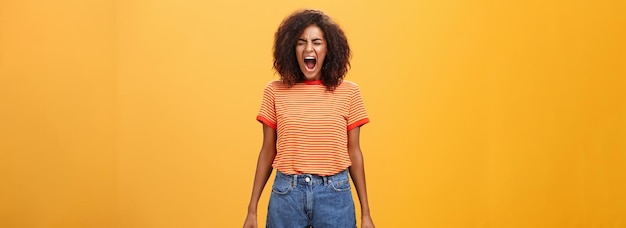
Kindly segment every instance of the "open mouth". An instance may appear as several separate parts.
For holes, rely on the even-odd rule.
[[[311,57],[313,56],[309,57],[305,57],[304,60],[305,67],[310,71],[314,70],[316,65],[316,61],[315,57]]]

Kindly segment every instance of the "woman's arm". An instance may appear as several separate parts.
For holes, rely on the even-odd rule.
[[[352,128],[348,133],[348,150],[352,164],[349,169],[350,175],[354,183],[360,203],[361,209],[361,219],[363,228],[373,228],[374,226],[370,213],[367,194],[365,173],[364,168],[363,156],[360,148],[360,144],[359,140],[360,136],[360,127]]]
[[[276,155],[276,131],[272,128],[264,124],[263,125],[263,143],[259,155],[255,174],[251,198],[248,207],[248,211],[246,219],[244,223],[244,227],[257,227],[257,208],[259,199],[272,171],[272,164]]]

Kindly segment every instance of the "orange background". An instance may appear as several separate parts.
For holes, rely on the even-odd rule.
[[[323,9],[344,27],[354,52],[352,67],[347,79],[359,83],[372,122],[361,129],[373,220],[380,227],[626,227],[626,33],[625,1],[393,1],[178,1],[170,0],[80,1],[2,0],[0,4],[0,227],[240,227],[244,220],[261,138],[261,125],[255,121],[264,85],[277,77],[271,69],[272,36],[281,20],[292,11],[305,7]],[[260,224],[264,224],[268,194],[267,188],[259,205]]]

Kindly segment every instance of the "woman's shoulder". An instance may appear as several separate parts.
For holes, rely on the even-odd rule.
[[[340,88],[348,90],[359,90],[359,85],[356,83],[352,81],[347,80],[343,80],[339,86],[337,87]]]
[[[269,86],[276,86],[282,84],[282,82],[280,80],[276,79],[270,81],[266,84]]]
[[[356,83],[352,81],[347,80],[343,80],[341,84],[342,85],[352,87],[358,87],[357,83]]]
[[[267,90],[267,88],[275,89],[280,87],[284,85],[283,84],[282,81],[278,80],[273,80],[269,81],[265,86]]]

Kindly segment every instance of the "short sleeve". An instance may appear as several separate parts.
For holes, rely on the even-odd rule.
[[[347,130],[349,131],[354,128],[359,127],[369,122],[369,119],[364,106],[360,92],[359,87],[355,85],[351,94],[349,101],[348,119],[347,124],[348,122]]]
[[[264,89],[262,101],[260,109],[256,119],[260,122],[276,130],[276,126],[277,119],[276,121],[275,100],[274,91],[271,81]]]

